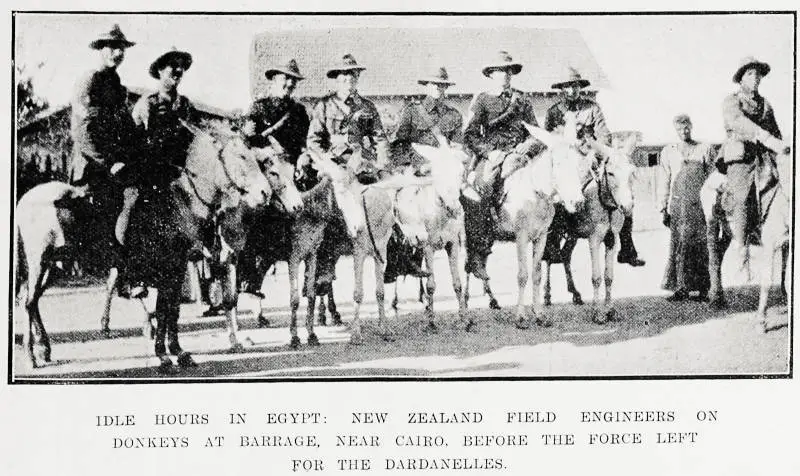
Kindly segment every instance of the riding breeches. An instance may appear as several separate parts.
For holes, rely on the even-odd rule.
[[[727,205],[732,238],[736,243],[745,244],[748,224],[757,219],[754,215],[753,207],[748,207],[748,202],[755,205],[756,201],[754,181],[756,176],[756,164],[754,160],[748,163],[739,162],[727,164],[727,183],[730,194],[728,198],[730,200]]]
[[[494,216],[492,214],[491,204],[486,200],[479,202],[474,201],[462,196],[460,200],[464,211],[464,218],[466,241],[467,257],[468,261],[471,257],[484,258],[491,253],[492,246],[495,240],[495,229],[496,225]]]

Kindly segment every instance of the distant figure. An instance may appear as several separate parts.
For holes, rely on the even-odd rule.
[[[666,300],[679,301],[689,299],[691,292],[698,291],[697,300],[702,301],[707,300],[710,281],[708,266],[708,255],[706,241],[706,223],[700,200],[700,189],[713,168],[713,148],[708,144],[700,144],[691,137],[692,124],[688,115],[683,114],[675,117],[673,123],[679,142],[664,147],[660,156],[660,179],[658,183],[658,190],[664,226],[669,227],[671,232],[670,251],[661,288],[675,292]]]

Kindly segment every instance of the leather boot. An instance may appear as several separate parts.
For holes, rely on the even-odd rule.
[[[466,271],[473,274],[477,278],[481,280],[486,281],[490,279],[485,267],[484,259],[478,256],[473,256],[467,261]]]

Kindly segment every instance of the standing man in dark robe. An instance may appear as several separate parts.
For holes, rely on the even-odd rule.
[[[307,142],[308,148],[319,154],[351,169],[362,183],[370,183],[376,181],[378,171],[386,167],[388,159],[388,142],[378,111],[373,102],[361,96],[358,91],[358,82],[362,72],[367,69],[358,63],[353,55],[345,54],[339,63],[327,70],[326,77],[335,81],[335,91],[321,99],[314,107]],[[318,295],[329,294],[332,282],[335,278],[335,265],[338,258],[338,244],[347,233],[343,223],[333,222],[326,228],[324,237],[318,253],[316,286]]]
[[[462,205],[464,209],[467,257],[465,271],[484,281],[489,279],[485,265],[495,239],[497,192],[499,167],[510,154],[534,156],[541,151],[543,146],[537,141],[532,147],[526,142],[530,135],[523,123],[538,126],[532,102],[526,94],[511,87],[512,76],[519,74],[523,67],[506,52],[500,51],[498,59],[485,66],[481,71],[490,81],[491,85],[488,91],[477,94],[471,104],[464,135],[465,146],[476,156],[471,175],[475,177],[491,177],[484,184],[480,178],[475,179],[474,188],[468,188],[462,197]],[[484,174],[484,169],[488,170],[490,174]]]
[[[71,133],[74,144],[74,152],[69,174],[69,182],[77,186],[85,186],[92,202],[92,209],[87,218],[90,222],[85,228],[87,234],[79,244],[95,262],[86,264],[97,266],[117,265],[117,245],[114,238],[114,223],[121,206],[121,187],[112,180],[112,166],[116,163],[126,163],[138,157],[136,134],[128,103],[128,91],[121,83],[117,70],[125,58],[126,49],[136,45],[125,37],[119,26],[115,24],[110,31],[102,34],[88,45],[98,51],[99,61],[97,68],[88,72],[77,82],[71,102]]]
[[[561,90],[561,99],[548,109],[545,122],[545,130],[550,131],[560,131],[565,124],[565,112],[575,112],[577,121],[576,130],[578,140],[592,139],[609,146],[612,146],[612,136],[606,123],[604,115],[598,103],[591,99],[582,95],[581,91],[590,85],[589,81],[581,76],[575,68],[569,68],[568,76],[564,81],[553,84],[551,88]],[[559,203],[556,207],[556,214],[549,230],[547,243],[543,259],[551,263],[557,263],[562,261],[560,246],[563,235],[568,232],[567,227],[567,215],[563,207]],[[627,263],[634,267],[643,266],[645,262],[639,258],[632,239],[632,214],[627,214],[620,233],[620,251],[618,255],[618,262]]]
[[[299,157],[305,148],[310,122],[308,114],[304,106],[291,97],[299,82],[304,79],[295,60],[291,59],[284,65],[276,65],[267,69],[265,73],[269,85],[265,96],[253,102],[246,116],[242,131],[248,146],[259,148],[271,147],[269,137],[273,138],[285,152],[283,159],[297,167]],[[246,244],[239,260],[239,272],[244,285],[244,292],[263,297],[260,289],[266,269],[258,265],[258,257],[267,254],[281,254],[280,250],[290,246],[290,219],[269,208],[259,212],[255,212],[245,220],[249,226]]]
[[[739,90],[725,98],[723,105],[723,119],[727,137],[722,149],[723,158],[727,168],[728,185],[732,197],[730,215],[732,238],[732,251],[739,265],[744,267],[748,244],[760,244],[757,236],[760,222],[758,202],[773,188],[776,177],[774,167],[775,153],[788,153],[790,147],[783,140],[775,118],[772,106],[758,91],[761,80],[770,72],[770,65],[748,56],[742,60],[733,77],[733,82],[739,84]]]
[[[426,94],[423,99],[410,102],[401,112],[397,130],[391,142],[391,150],[392,164],[395,169],[413,169],[418,174],[424,173],[424,159],[411,147],[414,143],[436,147],[440,147],[439,138],[443,139],[449,143],[462,143],[462,128],[463,120],[461,114],[445,101],[447,89],[456,83],[451,81],[445,68],[441,67],[431,75],[419,79],[418,83],[424,87]],[[388,283],[394,282],[399,275],[410,275],[422,278],[430,274],[420,269],[423,257],[421,249],[413,247],[396,232],[390,240],[387,252],[387,266],[384,280]]]
[[[691,136],[692,124],[688,115],[683,114],[676,117],[673,122],[679,141],[675,144],[667,145],[660,154],[660,176],[658,184],[658,193],[663,224],[670,229],[671,236],[669,256],[662,285],[663,289],[675,291],[673,295],[666,299],[672,301],[689,300],[691,292],[698,291],[697,300],[703,301],[707,299],[710,282],[705,218],[700,199],[700,190],[714,166],[713,151],[711,145],[698,143]]]

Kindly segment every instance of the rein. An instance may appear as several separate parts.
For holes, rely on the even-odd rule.
[[[369,238],[372,245],[377,259],[382,266],[384,264],[384,260],[379,251],[372,229],[370,225],[369,212],[366,201],[365,192],[367,189],[366,186],[362,192],[361,191],[362,204],[365,215],[365,220]]]

